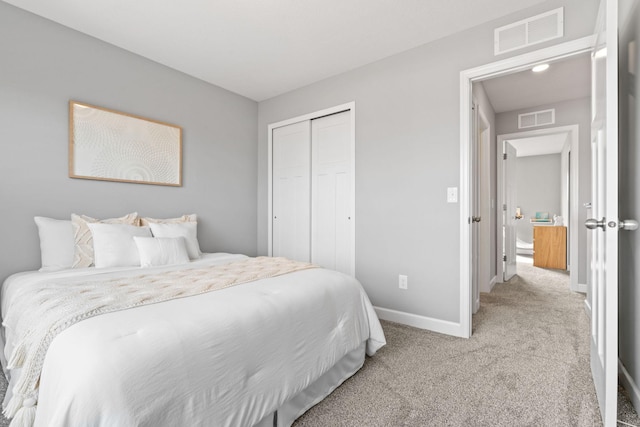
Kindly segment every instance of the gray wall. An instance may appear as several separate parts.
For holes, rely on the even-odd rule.
[[[530,223],[530,219],[535,217],[535,212],[548,212],[550,216],[561,214],[561,158],[559,154],[518,157],[516,162],[517,186],[517,204],[525,217],[517,222],[517,237],[528,243],[533,243],[533,224]]]
[[[493,31],[496,27],[561,6],[565,6],[565,38],[537,46],[531,50],[589,35],[593,29],[597,11],[598,0],[554,0],[394,56],[259,103],[258,210],[258,253],[267,254],[267,125],[276,122],[351,101],[356,101],[356,276],[362,282],[374,304],[382,307],[453,322],[459,322],[459,236],[459,204],[446,204],[446,187],[459,187],[460,166],[459,71],[506,58],[493,55]],[[406,292],[398,290],[398,273],[409,275],[409,288]]]
[[[534,111],[555,108],[555,114],[556,124],[549,126],[541,126],[533,129],[542,129],[553,127],[572,125],[579,125],[579,163],[578,167],[579,185],[578,204],[579,208],[578,215],[578,224],[584,224],[587,212],[583,205],[591,200],[591,150],[590,146],[591,136],[591,102],[590,97],[558,103],[539,106],[527,109],[496,114],[497,135],[514,133],[523,131],[517,128],[517,120],[518,114]],[[578,230],[579,263],[578,284],[587,284],[587,229],[579,225]]]
[[[162,217],[191,213],[199,214],[199,239],[203,250],[256,253],[257,103],[163,66],[4,3],[0,2],[0,237],[0,281],[13,272],[40,267],[37,230],[33,220],[34,215],[67,218],[74,212],[99,217],[119,216],[134,210],[145,216]],[[68,179],[68,100],[76,100],[179,125],[183,128],[183,187],[173,187]]]
[[[637,115],[640,110],[640,80],[638,74],[640,70],[640,45],[637,40],[640,33],[640,2],[626,0],[621,2],[621,10],[626,10],[633,5],[632,13],[624,16],[626,25],[621,27],[620,36],[620,76],[619,93],[620,98],[619,185],[619,215],[621,219],[640,219],[640,122]],[[625,386],[632,396],[636,410],[640,411],[640,396],[638,392],[640,385],[640,231],[621,231],[619,237],[619,359],[629,374],[631,382],[635,384],[635,395],[629,383],[625,381]],[[629,44],[630,40],[635,40],[635,64],[630,68],[635,70],[635,76],[629,72]]]

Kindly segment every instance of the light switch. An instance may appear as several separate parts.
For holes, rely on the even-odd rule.
[[[458,188],[456,187],[451,187],[447,188],[447,202],[450,203],[457,203],[458,201]]]

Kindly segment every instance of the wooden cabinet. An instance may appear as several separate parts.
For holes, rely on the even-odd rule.
[[[559,269],[566,270],[567,262],[567,247],[566,242],[567,228],[564,226],[533,226],[533,239],[534,251],[533,262],[534,266],[545,268]]]

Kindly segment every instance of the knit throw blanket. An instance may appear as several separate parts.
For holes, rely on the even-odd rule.
[[[77,322],[102,314],[223,289],[236,285],[315,267],[311,264],[294,261],[284,258],[256,257],[223,265],[189,269],[98,281],[53,282],[29,293],[20,301],[20,306],[8,313],[8,321],[15,317],[17,342],[8,364],[10,369],[22,368],[13,390],[13,395],[4,412],[5,416],[12,418],[11,427],[31,427],[35,419],[39,380],[46,353],[51,342],[60,333]]]

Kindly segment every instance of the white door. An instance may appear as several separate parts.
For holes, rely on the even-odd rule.
[[[273,161],[272,184],[273,188],[272,198],[273,202],[272,217],[272,255],[285,257],[296,260],[310,262],[310,172],[311,168],[310,139],[310,123],[309,120],[273,129],[272,139]]]
[[[312,262],[326,268],[352,275],[354,266],[352,249],[353,227],[353,183],[351,131],[351,110],[311,120],[312,172],[312,190],[311,217],[312,241],[311,258]]]
[[[517,152],[515,148],[507,141],[504,142],[503,161],[503,187],[504,191],[503,222],[503,246],[504,250],[503,257],[503,279],[505,282],[512,278],[517,272],[516,246],[517,230],[516,217],[517,199],[517,176],[516,172]]]
[[[481,193],[482,170],[481,165],[481,149],[482,139],[480,127],[480,117],[478,104],[474,102],[472,117],[472,136],[471,155],[472,161],[471,166],[472,188],[472,195],[471,210],[472,214],[471,221],[472,228],[471,232],[472,250],[472,313],[475,314],[479,310],[480,302],[480,232],[478,223],[482,220],[480,203]],[[489,219],[486,216],[485,220]]]
[[[591,367],[602,417],[605,427],[616,426],[617,405],[618,315],[618,95],[618,30],[617,26],[618,12],[617,0],[602,0],[596,31],[596,43],[592,55],[592,210],[594,218],[587,220],[587,227],[592,229],[592,245],[590,257],[591,280],[590,287],[592,305],[591,322]]]

